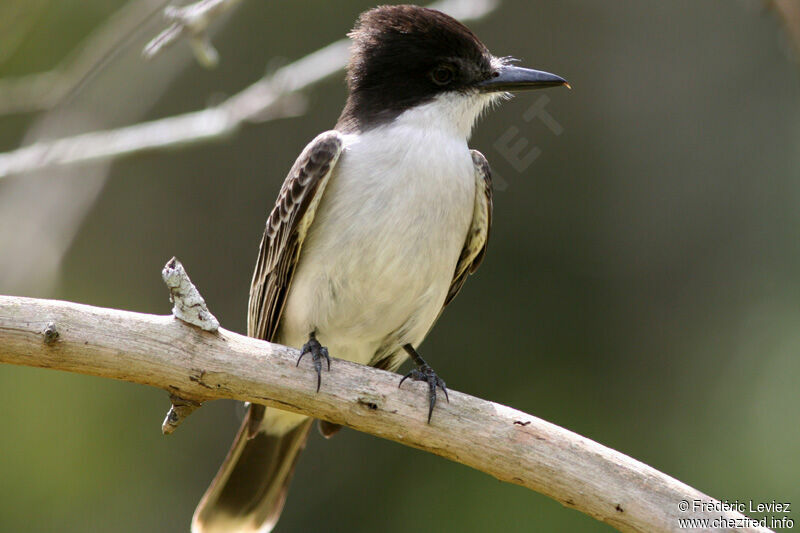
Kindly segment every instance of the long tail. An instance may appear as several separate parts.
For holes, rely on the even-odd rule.
[[[313,419],[308,419],[284,435],[270,435],[258,426],[264,409],[260,406],[250,406],[226,458],[195,511],[192,522],[192,533],[268,533],[276,524],[281,513],[297,459],[305,445]]]

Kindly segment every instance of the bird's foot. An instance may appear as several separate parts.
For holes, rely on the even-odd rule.
[[[308,342],[303,345],[301,352],[296,364],[297,367],[305,354],[311,354],[314,367],[317,374],[317,393],[320,389],[321,383],[322,359],[326,360],[328,372],[330,369],[330,359],[327,348],[321,345],[316,338],[316,333],[312,331],[309,337]]]
[[[441,388],[445,395],[446,400],[449,404],[449,399],[445,383],[426,362],[422,358],[410,344],[402,346],[409,354],[417,367],[408,372],[399,382],[398,389],[406,379],[410,378],[414,381],[423,381],[427,383],[429,387],[429,404],[428,423],[430,423],[437,396],[437,388]]]

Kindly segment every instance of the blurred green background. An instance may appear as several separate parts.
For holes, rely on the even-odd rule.
[[[494,52],[567,77],[575,90],[522,95],[489,114],[478,126],[470,144],[485,153],[498,176],[492,239],[486,261],[423,344],[422,352],[452,388],[519,408],[617,449],[720,499],[790,502],[800,507],[800,397],[797,386],[800,368],[800,82],[790,43],[779,18],[760,1],[505,1],[489,17],[469,24]],[[309,90],[305,115],[248,126],[225,140],[119,159],[110,166],[87,164],[0,180],[0,207],[23,211],[0,228],[0,293],[46,297],[159,314],[171,309],[159,270],[173,254],[180,258],[224,327],[244,333],[248,288],[263,224],[286,172],[306,142],[334,124],[346,94],[340,75]],[[243,412],[232,402],[213,402],[196,413],[171,437],[162,437],[159,426],[169,404],[164,392],[142,386],[45,370],[1,366],[0,379],[0,532],[187,532],[192,511],[225,454]],[[523,488],[506,485],[467,467],[347,429],[330,442],[314,434],[300,463],[278,531],[384,532],[419,531],[611,531],[609,527]],[[200,109],[240,90],[280,62],[291,61],[345,35],[368,1],[243,1],[213,35],[222,59],[217,70],[202,70],[183,41],[149,64],[140,59],[140,48],[165,25],[158,15],[151,17],[71,95],[49,111],[0,115],[0,153],[35,139],[114,126]],[[123,1],[4,0],[0,7],[0,79],[51,69],[124,5]],[[525,118],[526,110],[539,101],[559,126]],[[521,140],[532,164],[518,165],[503,147]],[[70,212],[71,230],[40,215]],[[1,202],[26,188],[29,201]]]

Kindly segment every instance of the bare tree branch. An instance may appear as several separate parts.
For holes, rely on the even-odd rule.
[[[165,8],[164,15],[171,23],[168,27],[148,43],[143,50],[143,56],[147,59],[152,59],[163,50],[176,42],[180,37],[187,35],[196,58],[201,65],[207,68],[213,68],[219,63],[219,57],[217,51],[210,42],[207,32],[209,26],[212,21],[238,4],[242,0],[200,0],[191,4],[181,7],[169,6]]]
[[[319,392],[309,365],[296,366],[298,350],[246,337],[221,328],[213,334],[168,316],[157,316],[49,300],[0,296],[0,362],[68,371],[144,384],[169,391],[174,404],[163,425],[165,433],[174,430],[173,412],[179,421],[204,401],[224,398],[259,403],[323,419],[424,450],[469,466],[507,482],[528,487],[625,532],[681,532],[680,518],[708,518],[708,526],[691,528],[697,531],[767,532],[757,522],[725,508],[719,502],[686,485],[623,454],[523,412],[450,390],[450,402],[437,405],[431,424],[426,423],[427,394],[423,383],[398,389],[399,375],[336,359]]]
[[[302,112],[305,102],[297,98],[296,93],[337,73],[345,66],[349,53],[349,40],[343,39],[327,46],[266,76],[218,105],[207,109],[111,130],[93,132],[61,139],[40,141],[14,151],[0,154],[0,178],[14,174],[25,173],[49,167],[110,158],[151,150],[173,147],[222,138],[235,132],[243,123],[261,121],[281,116],[291,116]],[[498,0],[444,0],[431,5],[463,20],[481,18],[498,6]]]

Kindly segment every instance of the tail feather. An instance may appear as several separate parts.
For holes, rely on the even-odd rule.
[[[258,424],[259,413],[251,405],[226,458],[195,511],[192,522],[192,533],[266,533],[271,531],[280,516],[299,453],[304,448],[313,419],[305,420],[297,427],[282,435],[272,435],[262,430],[254,431]]]

